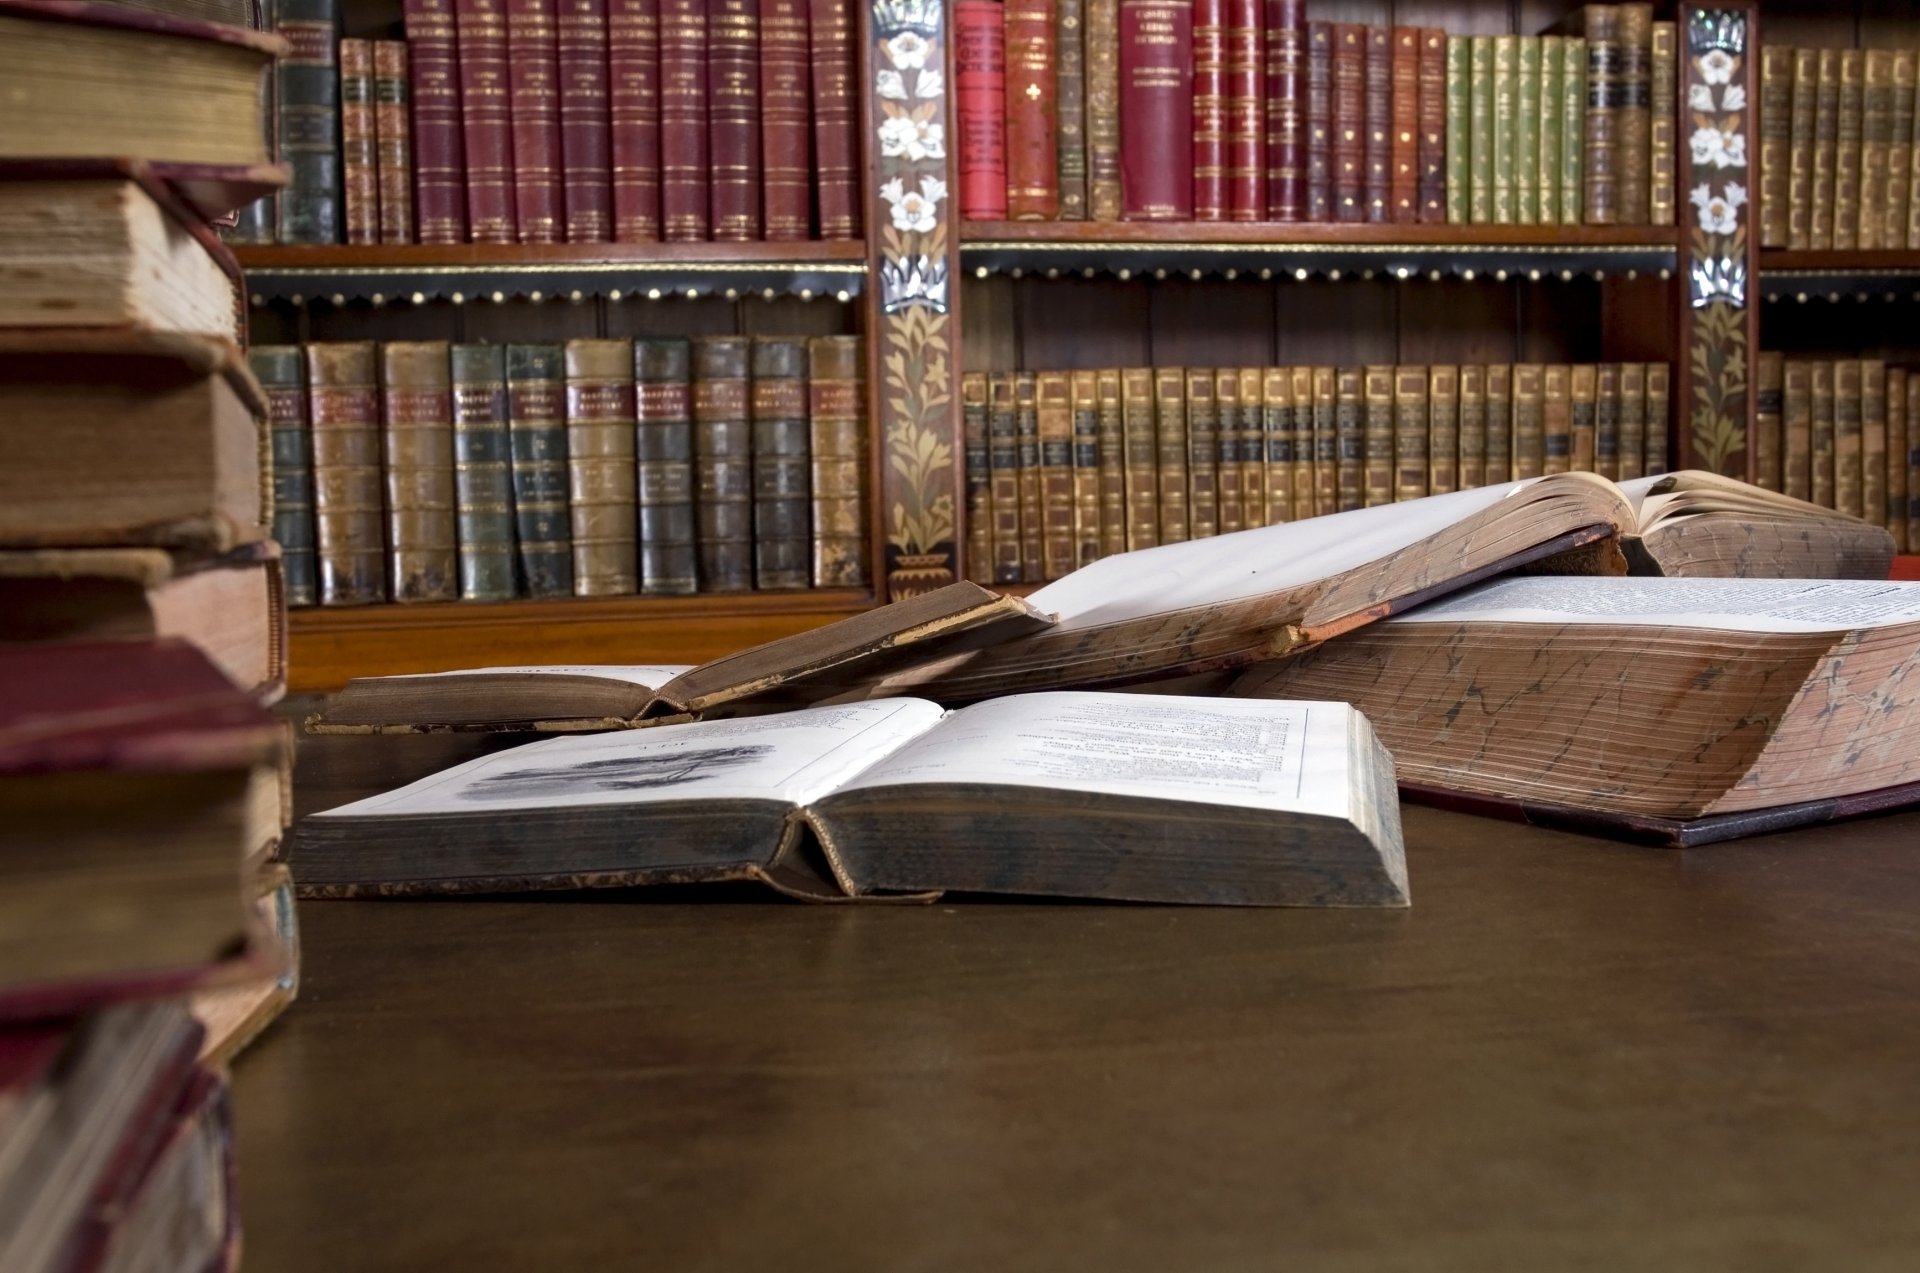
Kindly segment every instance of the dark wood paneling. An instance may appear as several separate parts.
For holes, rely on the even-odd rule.
[[[1149,293],[1151,307],[1149,360],[1156,366],[1234,367],[1271,364],[1276,357],[1275,311],[1268,286],[1212,280],[1199,281],[1171,280],[1152,284]]]

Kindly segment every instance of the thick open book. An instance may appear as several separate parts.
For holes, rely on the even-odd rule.
[[[1699,843],[1920,800],[1920,584],[1867,581],[1519,578],[1497,581],[1349,636],[1300,657],[1243,672],[1229,692],[1241,696],[1338,698],[1364,711],[1394,755],[1404,791],[1414,796],[1668,843]]]
[[[1636,532],[1624,545],[1634,573],[1692,577],[1886,579],[1896,548],[1888,530],[1837,511],[1705,471],[1685,470],[1620,483],[1636,509]]]
[[[296,832],[293,871],[302,893],[325,896],[457,892],[756,879],[803,897],[872,897],[952,890],[1172,902],[1291,905],[1405,905],[1407,886],[1392,765],[1361,715],[1344,705],[1066,692],[1002,699],[951,712],[917,698],[814,707],[780,714],[552,739],[480,758],[394,791],[304,819]]]

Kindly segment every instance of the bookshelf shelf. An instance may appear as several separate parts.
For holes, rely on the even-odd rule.
[[[1760,290],[1767,301],[1797,300],[1892,299],[1903,300],[1920,295],[1920,250],[1806,251],[1763,249],[1760,254]]]
[[[679,597],[566,598],[489,603],[452,603],[297,609],[290,612],[290,691],[298,693],[336,690],[352,677],[448,670],[461,667],[622,661],[694,663],[861,613],[878,603],[873,592],[859,589],[822,589],[782,593],[707,594]]]

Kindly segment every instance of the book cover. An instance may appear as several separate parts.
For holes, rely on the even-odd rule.
[[[404,0],[404,26],[409,65],[418,241],[424,244],[454,244],[467,242],[466,177],[453,0]]]
[[[1401,224],[1420,220],[1421,140],[1424,121],[1421,106],[1421,37],[1419,29],[1402,25],[1390,28],[1390,120],[1387,219]]]
[[[314,492],[311,435],[304,358],[298,345],[254,345],[249,351],[249,364],[266,395],[274,513],[272,535],[282,548],[282,567],[287,605],[308,606],[318,603],[315,557]]]
[[[1055,53],[1056,31],[1052,0],[1009,0],[1005,7],[1006,129],[1008,215],[1014,219],[1056,219],[1060,205],[1056,122],[1057,96]]]
[[[557,54],[562,181],[567,242],[606,242],[612,238],[612,189],[609,98],[607,0],[560,0],[557,16]],[[667,0],[668,5],[696,5],[701,54],[704,60],[705,20],[704,0]],[[665,12],[663,8],[662,68],[666,68]],[[663,111],[666,84],[663,76]],[[704,104],[704,81],[700,87]]]
[[[1363,368],[1355,366],[1341,366],[1336,369],[1334,380],[1335,422],[1337,459],[1337,511],[1346,512],[1367,506],[1368,484],[1365,479],[1368,467],[1369,413]],[[1322,383],[1316,378],[1316,395]]]
[[[1362,27],[1365,48],[1364,111],[1364,203],[1367,222],[1380,223],[1391,220],[1392,143],[1395,131],[1392,83],[1393,77],[1393,42],[1391,29],[1384,26]]]
[[[1884,361],[1877,359],[1862,359],[1860,364],[1861,384],[1861,506],[1859,514],[1868,523],[1884,527],[1886,523],[1887,462],[1888,458],[1886,367]]]
[[[607,0],[608,74],[608,149],[613,240],[621,242],[654,242],[662,237],[660,198],[660,12],[658,0]],[[541,228],[550,225],[556,238],[562,221],[558,173],[552,173],[543,184]],[[769,43],[775,54],[775,70],[789,77],[791,28],[782,27],[783,40]],[[791,113],[789,79],[783,79],[780,93],[769,86],[766,111],[771,119],[779,108]],[[550,155],[558,152],[557,113],[542,115],[540,136]],[[522,119],[519,96],[515,100],[516,164]],[[530,242],[525,213],[529,196],[522,194],[522,234]],[[803,18],[799,33],[803,76],[805,33]],[[775,175],[770,151],[768,176],[770,191]],[[807,144],[803,132],[800,143],[803,153]]]
[[[1259,368],[1222,369],[1220,375],[1236,375],[1241,406],[1238,447],[1241,469],[1241,509],[1243,527],[1255,527],[1265,524],[1263,516],[1266,505],[1266,465],[1265,461],[1263,379]]]
[[[566,415],[564,350],[559,344],[510,344],[505,351],[513,486],[520,575],[528,596],[538,598],[565,597],[574,595]]]
[[[1187,450],[1179,465],[1187,485],[1183,503],[1187,511],[1187,537],[1196,539],[1211,537],[1220,533],[1220,501],[1219,470],[1221,420],[1215,397],[1216,374],[1213,370],[1196,368],[1187,370],[1185,380],[1185,443]]]
[[[964,372],[960,380],[961,397],[966,539],[965,579],[982,584],[993,584],[993,532],[992,483],[989,455],[988,419],[989,411],[987,374],[983,372]]]
[[[666,241],[703,242],[711,236],[709,106],[708,0],[661,0],[660,28],[661,172],[662,235]]]
[[[1102,515],[1103,511],[1098,376],[1095,370],[1075,370],[1070,374],[1069,383],[1071,417],[1074,506],[1074,569],[1099,559],[1103,551]]]
[[[1393,499],[1406,500],[1423,498],[1429,493],[1430,423],[1428,416],[1428,368],[1420,365],[1403,365],[1393,368],[1393,416],[1392,423],[1394,454]]]
[[[988,383],[989,464],[993,518],[992,545],[995,583],[1017,583],[1025,581],[1022,560],[1020,461],[1014,375],[1010,372],[991,373]]]
[[[1562,144],[1564,135],[1566,39],[1557,35],[1541,37],[1541,78],[1539,94],[1539,133],[1535,179],[1539,224],[1562,224],[1561,194]]]
[[[1584,106],[1582,200],[1586,224],[1625,224],[1619,186],[1627,155],[1621,148],[1619,113],[1626,98],[1625,59],[1617,11],[1621,6],[1590,4],[1579,11],[1581,36],[1587,42],[1586,93]]]
[[[1909,465],[1907,429],[1909,377],[1909,369],[1890,367],[1886,369],[1886,433],[1884,523],[1894,541],[1894,549],[1898,554],[1910,551],[1907,509]]]
[[[1305,183],[1306,220],[1316,222],[1333,221],[1333,141],[1335,125],[1333,111],[1333,23],[1309,22],[1307,29],[1305,116],[1307,133]]]
[[[1890,152],[1892,137],[1893,55],[1889,49],[1866,49],[1862,97],[1862,119],[1859,204],[1855,243],[1862,251],[1897,246],[1886,241],[1885,230],[1889,208]]]
[[[792,337],[754,337],[750,350],[750,406],[753,504],[754,586],[763,590],[803,588],[811,584],[811,471],[806,340]]]
[[[700,591],[747,591],[753,586],[753,461],[751,424],[749,418],[749,362],[751,342],[746,337],[716,336],[694,338],[692,352],[692,375],[697,536]]]
[[[1598,398],[1597,367],[1592,364],[1575,364],[1568,375],[1570,448],[1569,467],[1572,471],[1596,471],[1596,443]]]
[[[1563,48],[1563,75],[1561,117],[1559,210],[1561,224],[1582,224],[1585,216],[1584,186],[1587,163],[1585,148],[1587,128],[1589,51],[1585,38],[1567,36]]]
[[[1187,220],[1193,217],[1194,152],[1193,51],[1193,9],[1188,0],[1120,0],[1120,111],[1122,154],[1123,217],[1132,220]]]
[[[1059,216],[1061,220],[1082,221],[1088,216],[1088,185],[1085,0],[1054,0],[1056,80],[1056,171],[1059,194]]]
[[[708,0],[708,115],[709,137],[711,237],[716,241],[754,241],[761,238],[762,228],[760,121],[761,102],[759,17],[761,0]]]
[[[1331,367],[1312,367],[1300,369],[1307,376],[1306,392],[1311,401],[1311,424],[1313,444],[1313,516],[1319,516],[1338,511],[1340,505],[1341,443],[1338,427],[1338,369]],[[1301,394],[1301,380],[1296,373],[1295,394]]]
[[[1342,222],[1358,222],[1366,220],[1366,89],[1367,71],[1365,27],[1354,23],[1335,23],[1332,29],[1330,142],[1332,219]]]
[[[1216,417],[1215,454],[1217,525],[1219,534],[1230,534],[1246,528],[1241,437],[1245,428],[1239,378],[1231,369],[1221,369],[1213,375]]]
[[[1492,364],[1485,367],[1484,383],[1485,397],[1484,422],[1485,450],[1485,482],[1490,485],[1508,482],[1515,476],[1514,459],[1513,367],[1508,364]]]
[[[1542,40],[1532,37],[1520,37],[1515,40],[1515,67],[1513,84],[1515,133],[1512,155],[1513,219],[1518,224],[1537,224],[1540,220],[1539,181],[1542,73]]]
[[[372,341],[305,345],[312,440],[315,534],[318,600],[320,605],[362,605],[388,601],[382,480],[382,457],[376,348]]]
[[[1430,420],[1429,444],[1430,458],[1429,490],[1433,494],[1449,493],[1460,488],[1459,366],[1436,365],[1431,368],[1428,393]]]
[[[1104,368],[1095,372],[1096,412],[1100,473],[1100,525],[1102,557],[1126,551],[1130,522],[1130,507],[1127,496],[1127,449],[1120,369]]]
[[[344,214],[342,218],[345,241],[350,244],[371,244],[379,241],[379,185],[374,113],[374,74],[372,45],[369,40],[348,38],[339,41],[340,95],[339,121]]]
[[[1842,251],[1858,249],[1862,188],[1864,123],[1865,51],[1858,49],[1839,50],[1839,84],[1836,104],[1832,225],[1832,248]]]
[[[1611,481],[1620,477],[1620,456],[1621,452],[1620,419],[1621,413],[1619,364],[1608,363],[1599,365],[1596,374],[1595,472]]]
[[[1245,223],[1263,221],[1266,213],[1262,35],[1261,26],[1262,0],[1226,0],[1226,183],[1229,220]]]
[[[1514,364],[1511,373],[1511,438],[1513,462],[1512,475],[1516,480],[1543,476],[1545,461],[1545,417],[1544,370],[1541,364]]]
[[[1810,363],[1810,499],[1814,504],[1836,509],[1836,448],[1837,426],[1835,384],[1836,362],[1820,358]]]
[[[686,595],[698,591],[699,584],[694,467],[695,452],[691,376],[691,345],[683,338],[642,338],[634,340],[637,479],[636,490],[640,592],[649,595]]]
[[[278,154],[289,170],[289,183],[277,196],[276,233],[281,244],[327,244],[341,241],[342,174],[340,165],[338,40],[339,0],[279,0],[275,14],[275,33],[288,42],[288,49],[275,68],[277,96]],[[408,0],[409,14],[418,7],[449,5],[451,0]],[[451,18],[448,12],[447,50],[451,57]]]
[[[451,348],[454,477],[460,599],[496,602],[516,596],[515,526],[512,499],[512,466],[504,346],[493,344],[455,343]]]
[[[1193,30],[1193,159],[1194,167],[1193,216],[1196,221],[1215,222],[1227,219],[1226,164],[1227,104],[1226,97],[1226,22],[1227,0],[1192,0]]]
[[[1450,35],[1447,39],[1445,163],[1446,183],[1446,219],[1449,224],[1466,224],[1472,222],[1472,169],[1473,121],[1472,38]]]
[[[443,341],[386,341],[380,347],[381,414],[391,599],[396,602],[447,601],[459,598],[455,489],[455,456],[449,344]]]
[[[478,243],[513,243],[516,239],[511,103],[507,58],[506,20],[502,0],[454,0],[457,56],[459,69],[469,240]]]
[[[1492,39],[1492,109],[1491,220],[1497,224],[1515,224],[1518,216],[1516,179],[1519,156],[1519,37],[1497,36]]]
[[[1816,80],[1808,247],[1816,251],[1835,248],[1836,186],[1839,142],[1842,64],[1841,50],[1824,48],[1817,51],[1817,76]]]
[[[812,580],[815,587],[867,587],[872,579],[869,548],[868,442],[865,403],[865,362],[861,339],[856,336],[815,336],[808,341],[808,380],[812,475]],[[973,453],[970,433],[967,454],[969,491],[973,490]],[[972,519],[968,521],[970,544],[974,543]],[[980,529],[990,534],[990,527],[983,521]]]
[[[1036,376],[1032,371],[1014,372],[1013,390],[1018,464],[1018,490],[1020,505],[1020,555],[1022,578],[1030,581],[1041,581],[1044,568],[1044,490],[1042,481]]]
[[[1445,32],[1435,28],[1422,28],[1419,33],[1420,51],[1418,77],[1419,90],[1417,164],[1418,220],[1423,223],[1446,223],[1447,217],[1448,46]]]
[[[957,0],[954,8],[955,116],[959,147],[960,190],[959,203],[962,218],[996,220],[1008,217],[1004,7],[995,0]]]
[[[801,241],[810,238],[812,226],[812,197],[809,22],[806,0],[762,0],[760,19],[761,149],[763,160],[764,235],[768,241]]]
[[[1816,106],[1819,96],[1819,51],[1811,48],[1787,49],[1792,66],[1787,166],[1787,235],[1783,245],[1793,250],[1807,250],[1810,246],[1815,185],[1814,160],[1816,137]],[[1766,173],[1763,156],[1763,182]]]
[[[1565,473],[1571,466],[1573,438],[1571,367],[1563,364],[1548,364],[1541,372],[1542,400],[1542,474]]]
[[[1858,359],[1842,359],[1833,363],[1833,508],[1847,516],[1863,516],[1864,406],[1864,363]]]
[[[1920,248],[1920,236],[1911,232],[1914,168],[1913,162],[1916,112],[1916,63],[1920,61],[1920,49],[1897,49],[1892,54],[1892,85],[1890,142],[1888,152],[1889,186],[1885,235],[1887,248]]]
[[[415,242],[413,185],[414,173],[408,43],[400,39],[374,41],[374,111],[379,217],[379,243],[405,244]]]
[[[1264,87],[1267,218],[1276,221],[1298,221],[1306,218],[1308,37],[1305,0],[1266,0],[1264,13],[1266,64]]]
[[[1461,489],[1471,489],[1487,484],[1486,374],[1486,369],[1483,365],[1467,364],[1459,368],[1458,446],[1459,456],[1459,484]]]
[[[1394,502],[1396,483],[1395,368],[1391,366],[1366,366],[1363,372],[1363,472],[1364,506],[1371,507]]]
[[[1780,375],[1780,404],[1782,434],[1780,488],[1785,495],[1801,500],[1811,500],[1811,450],[1812,446],[1811,365],[1803,360],[1782,358]]]
[[[1039,444],[1042,509],[1042,575],[1047,580],[1059,579],[1076,568],[1074,431],[1070,375],[1064,371],[1043,371],[1036,374],[1036,409]]]
[[[561,167],[560,97],[557,0],[506,0],[507,77],[508,81],[515,227],[521,243],[550,243],[562,241],[566,229]],[[648,0],[618,0],[610,21],[629,39],[635,22],[632,9],[644,9]]]
[[[1793,67],[1796,50],[1785,45],[1763,45],[1760,58],[1761,88],[1759,103],[1759,214],[1757,220],[1762,247],[1788,247],[1789,233],[1793,127]]]
[[[1119,375],[1120,403],[1122,419],[1126,516],[1126,551],[1158,545],[1159,539],[1158,475],[1153,368],[1122,368]]]
[[[1494,37],[1474,35],[1469,42],[1469,205],[1470,221],[1476,224],[1494,223],[1495,107],[1495,60]]]
[[[1670,405],[1671,365],[1664,362],[1646,364],[1646,419],[1644,472],[1648,475],[1666,474],[1670,467]]]
[[[575,339],[564,343],[565,389],[574,588],[576,596],[630,595],[638,590],[636,429],[632,342],[625,340]],[[744,415],[744,389],[737,396]]]
[[[1651,224],[1665,227],[1676,223],[1676,179],[1677,30],[1675,23],[1662,21],[1652,23],[1650,47],[1649,182],[1649,212]],[[1761,141],[1764,151],[1765,135],[1763,125]],[[1765,173],[1765,158],[1763,153],[1761,173]]]
[[[1262,525],[1271,525],[1293,520],[1296,476],[1299,462],[1299,442],[1289,368],[1272,366],[1258,373],[1260,386],[1264,506],[1258,523]],[[1311,469],[1309,460],[1306,481],[1309,501],[1311,497]]]
[[[1095,221],[1118,221],[1123,209],[1120,116],[1119,0],[1085,0],[1086,137],[1088,176],[1088,214]]]
[[[1311,367],[1298,365],[1280,369],[1285,375],[1286,387],[1282,392],[1291,402],[1293,446],[1293,474],[1291,482],[1291,512],[1288,520],[1301,520],[1315,515],[1320,463],[1316,453],[1313,371]],[[1270,379],[1268,399],[1271,404],[1274,396]],[[1331,460],[1331,431],[1329,427],[1328,436]]]
[[[1620,409],[1619,414],[1619,475],[1622,481],[1639,478],[1645,470],[1647,432],[1646,423],[1646,365],[1639,363],[1622,363],[1619,368]]]
[[[860,100],[857,83],[857,23],[852,0],[809,0],[814,136],[814,171],[820,238],[831,240],[858,239],[862,226],[858,174],[861,150],[857,118]]]
[[[1649,224],[1651,188],[1651,73],[1652,5],[1645,2],[1614,5],[1617,25],[1619,68],[1616,94],[1617,196],[1619,200],[1619,224]]]

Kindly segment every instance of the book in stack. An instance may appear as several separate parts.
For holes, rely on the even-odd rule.
[[[290,878],[275,856],[290,809],[290,737],[268,708],[285,687],[285,613],[279,551],[267,534],[273,495],[262,426],[267,405],[238,345],[240,273],[210,224],[283,181],[265,146],[261,94],[282,42],[235,25],[179,15],[192,6],[119,7],[73,0],[0,2],[0,77],[11,97],[0,123],[0,487],[0,1002],[0,1267],[11,1270],[230,1267],[238,1256],[225,1062],[293,997],[296,965]]]

